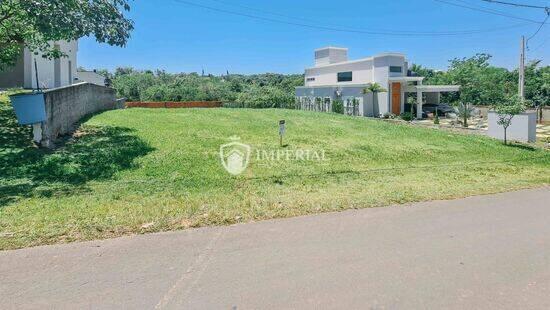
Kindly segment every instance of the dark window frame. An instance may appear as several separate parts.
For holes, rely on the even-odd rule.
[[[340,82],[349,82],[353,81],[353,71],[349,71],[345,72],[338,72],[337,75],[337,81]]]
[[[392,73],[403,73],[403,67],[401,66],[390,66],[389,68],[389,72]]]

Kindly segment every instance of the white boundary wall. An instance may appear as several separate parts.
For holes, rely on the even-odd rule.
[[[511,124],[507,131],[507,137],[508,141],[531,142],[536,142],[536,112],[529,112],[514,116]],[[488,114],[488,135],[493,138],[504,140],[504,130],[502,126],[497,124],[498,120],[497,112],[491,111]]]

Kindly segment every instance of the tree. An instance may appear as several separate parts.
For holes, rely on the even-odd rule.
[[[381,92],[387,92],[387,90],[377,83],[373,83],[368,86],[364,88],[362,92],[363,94],[367,94],[372,93],[373,95],[373,107],[377,109],[377,111],[379,111],[378,106],[378,98],[377,94]]]
[[[133,29],[133,22],[125,17],[124,13],[131,10],[127,0],[0,0],[0,68],[13,65],[20,54],[23,47],[27,47],[33,52],[42,53],[45,58],[58,58],[66,56],[51,44],[52,41],[71,40],[76,40],[84,36],[94,36],[98,42],[116,46],[124,46],[127,42]]]
[[[461,101],[456,109],[458,113],[458,117],[462,120],[462,124],[464,128],[468,128],[468,119],[472,117],[474,110],[474,109],[471,104],[462,102]]]
[[[271,86],[266,86],[262,87],[251,85],[243,92],[237,95],[236,102],[240,104],[241,106],[249,108],[285,108],[293,103],[294,99],[293,95],[278,88]]]
[[[525,96],[533,105],[537,111],[539,121],[542,121],[543,109],[546,106],[550,104],[550,66],[540,67],[541,60],[534,60],[525,66]]]
[[[517,91],[517,79],[514,80],[513,77],[507,69],[490,66],[489,62],[491,55],[481,53],[469,58],[456,58],[450,61],[450,66],[448,71],[433,84],[444,84],[461,85],[460,94],[460,101],[469,103],[475,105],[493,105],[504,100],[510,95]],[[434,81],[427,81],[428,84]]]
[[[515,95],[510,97],[505,101],[495,106],[495,111],[497,114],[498,119],[497,124],[503,127],[504,131],[504,144],[507,144],[507,131],[508,127],[512,124],[512,121],[515,116],[524,112],[526,108],[526,103],[517,95]]]

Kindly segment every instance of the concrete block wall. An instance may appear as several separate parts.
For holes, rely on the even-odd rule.
[[[529,112],[514,116],[510,125],[507,130],[507,139],[510,141],[531,142],[536,142],[536,114],[533,112]],[[491,111],[488,114],[488,135],[493,138],[501,140],[504,140],[504,128],[500,125],[497,124],[498,120],[498,113]]]
[[[489,112],[491,109],[491,107],[489,106],[475,106],[475,108],[479,109],[483,117],[487,117]],[[543,120],[546,121],[550,121],[550,109],[549,107],[545,107],[544,109],[543,107]],[[528,112],[535,112],[534,109],[529,109]]]
[[[75,130],[80,120],[86,116],[102,111],[123,108],[123,104],[116,100],[116,92],[114,89],[89,83],[80,83],[69,86],[47,90],[44,93],[47,120],[41,124],[41,134],[40,144],[45,147],[52,148],[56,140],[59,136],[71,133]]]

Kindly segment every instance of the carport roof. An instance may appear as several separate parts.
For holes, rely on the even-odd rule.
[[[460,91],[460,85],[418,85],[414,86],[411,87],[415,88],[417,91],[426,92],[456,92]]]
[[[408,82],[423,81],[424,79],[424,77],[418,77],[404,76],[401,76],[397,77],[389,77],[389,81],[392,82]]]

